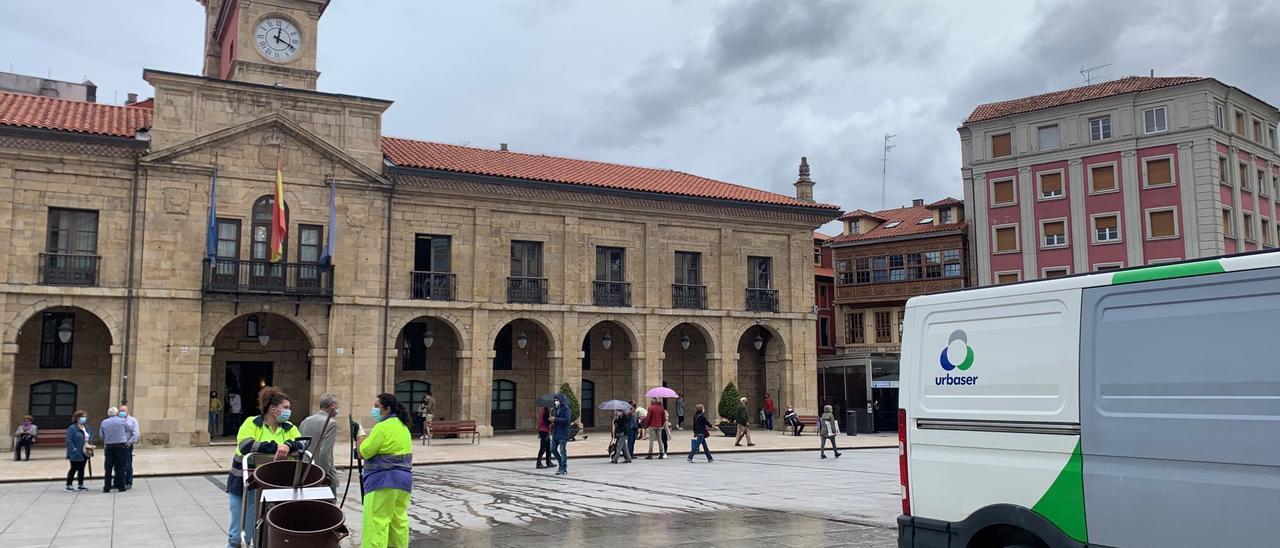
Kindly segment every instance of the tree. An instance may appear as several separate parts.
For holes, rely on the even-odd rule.
[[[573,391],[568,383],[565,383],[560,386],[559,392],[565,395],[566,399],[571,410],[571,422],[575,422],[579,419],[580,413],[580,404]]]
[[[740,393],[733,382],[729,382],[724,389],[718,405],[718,412],[721,419],[730,420],[737,416],[738,411],[741,405],[740,400]]]

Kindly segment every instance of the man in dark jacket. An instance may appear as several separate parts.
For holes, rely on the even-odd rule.
[[[754,446],[749,429],[749,415],[747,409],[747,397],[741,397],[740,402],[735,419],[737,426],[737,434],[735,442],[735,446],[741,446],[741,441],[745,436],[748,446]]]
[[[653,447],[656,441],[659,445],[659,459],[664,459],[666,455],[665,448],[661,440],[661,436],[666,424],[667,420],[666,412],[659,399],[654,399],[648,409],[646,420],[649,436],[649,445],[648,454],[645,459],[653,459]]]
[[[553,407],[550,411],[552,419],[552,454],[558,462],[559,468],[555,475],[567,475],[567,442],[570,436],[570,424],[572,420],[572,412],[567,402],[565,395],[557,392],[554,397]]]

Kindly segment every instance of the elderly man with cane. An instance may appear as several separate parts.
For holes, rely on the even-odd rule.
[[[324,393],[320,399],[318,412],[304,419],[299,426],[300,436],[312,439],[311,449],[313,456],[313,464],[324,470],[327,482],[336,497],[340,482],[333,457],[334,443],[337,437],[338,423],[332,419],[338,415],[339,405],[337,396],[331,393]]]
[[[124,417],[120,416],[118,408],[112,407],[108,409],[108,417],[100,424],[100,437],[103,441],[106,453],[106,458],[104,476],[104,492],[109,493],[114,488],[122,493],[129,489],[126,485],[127,444],[133,436],[128,422]]]

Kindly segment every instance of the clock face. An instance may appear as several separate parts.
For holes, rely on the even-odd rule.
[[[263,57],[276,62],[286,62],[295,58],[300,52],[302,45],[302,37],[300,32],[292,22],[282,18],[265,18],[259,22],[254,31],[253,37],[255,46]]]

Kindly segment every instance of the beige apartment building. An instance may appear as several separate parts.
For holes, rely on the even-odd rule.
[[[205,0],[207,18],[202,76],[145,70],[155,98],[124,107],[0,92],[0,356],[0,424],[14,425],[27,413],[55,433],[81,408],[96,422],[108,405],[127,400],[148,444],[183,445],[209,443],[209,393],[240,395],[243,417],[254,414],[257,388],[268,383],[284,387],[299,415],[327,391],[341,396],[345,410],[361,410],[377,392],[393,391],[415,402],[429,391],[437,400],[436,419],[476,420],[482,432],[533,429],[534,400],[567,382],[588,409],[607,399],[640,400],[646,388],[665,384],[714,411],[722,387],[732,380],[756,403],[766,391],[810,414],[817,411],[812,229],[840,215],[837,207],[812,202],[812,181],[797,181],[795,198],[673,171],[458,146],[381,136],[381,119],[391,101],[316,91],[315,30],[328,2],[317,0]],[[283,259],[270,261],[268,246],[277,172],[282,175],[287,225]],[[215,437],[236,425],[225,417],[211,428]],[[582,417],[588,428],[605,416],[589,412]]]

